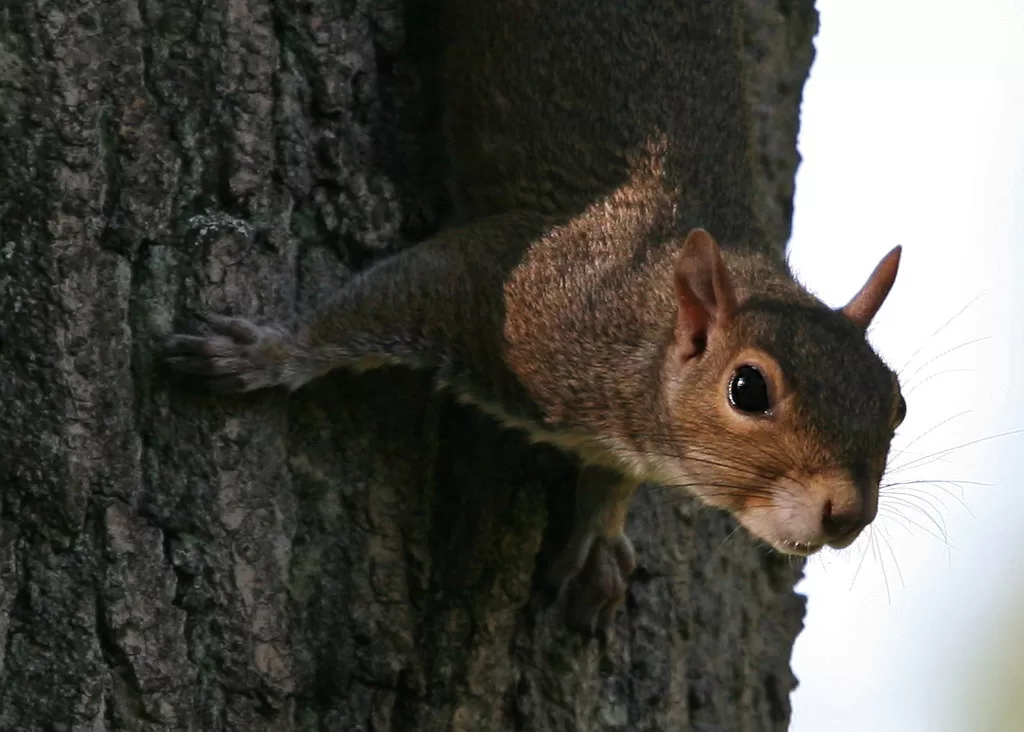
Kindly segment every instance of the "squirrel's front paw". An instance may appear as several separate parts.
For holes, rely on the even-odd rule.
[[[291,336],[277,327],[257,325],[243,318],[206,314],[196,314],[196,318],[204,332],[200,335],[172,334],[164,340],[162,349],[163,357],[171,367],[178,371],[198,377],[213,391],[225,393],[250,391],[284,383],[292,360]]]
[[[616,610],[625,598],[630,577],[636,566],[635,555],[630,540],[623,534],[613,536],[590,535],[575,539],[555,562],[548,578],[559,587],[559,595],[565,595],[567,621],[570,627],[591,634],[603,631],[611,624]]]

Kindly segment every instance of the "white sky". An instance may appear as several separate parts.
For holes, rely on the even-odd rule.
[[[1024,366],[1024,277],[1017,274],[1024,258],[1024,0],[818,0],[821,22],[816,59],[804,98],[791,261],[801,280],[833,306],[846,302],[889,248],[902,243],[905,252],[896,286],[872,330],[872,343],[901,372],[909,408],[907,420],[897,435],[892,465],[920,460],[891,480],[964,480],[990,484],[915,484],[883,492],[875,528],[844,552],[812,559],[799,590],[809,595],[809,613],[792,661],[801,685],[793,696],[793,732],[974,732],[984,670],[993,654],[1024,654],[1024,648],[1005,648],[1004,623],[1024,615],[1024,435],[1016,434],[957,450],[930,463],[921,456],[1024,426],[1024,391],[1019,373]],[[968,309],[933,335],[966,305]]]

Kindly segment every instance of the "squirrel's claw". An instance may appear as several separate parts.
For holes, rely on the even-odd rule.
[[[225,316],[209,313],[196,312],[193,316],[196,320],[205,325],[214,332],[228,337],[241,344],[250,345],[257,343],[265,336],[267,328],[259,326],[244,318]]]
[[[281,384],[281,375],[285,372],[290,353],[287,347],[287,334],[276,328],[256,325],[246,319],[208,314],[196,314],[195,318],[209,334],[199,335],[176,333],[164,338],[161,349],[163,359],[176,371],[200,378],[209,390],[220,393],[244,392]]]
[[[614,619],[615,612],[626,596],[629,578],[636,566],[635,555],[629,539],[623,534],[612,537],[590,535],[573,541],[554,564],[548,578],[559,586],[559,595],[565,595],[566,620],[570,627],[585,633],[594,634],[605,631]]]

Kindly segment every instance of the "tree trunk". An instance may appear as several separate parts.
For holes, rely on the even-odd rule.
[[[431,392],[429,375],[398,370],[324,379],[290,398],[276,392],[221,399],[194,395],[172,382],[153,356],[154,335],[194,307],[281,319],[308,312],[368,261],[436,230],[447,214],[436,75],[439,50],[432,3],[391,0],[13,0],[0,5],[0,649],[0,730],[381,731],[784,730],[789,720],[790,648],[802,622],[803,600],[792,591],[802,564],[757,548],[728,518],[654,486],[639,491],[628,526],[641,564],[607,643],[568,632],[534,580],[567,530],[571,461]],[[811,0],[745,0],[745,55],[751,72],[764,220],[779,247],[789,234],[798,104],[817,22]]]

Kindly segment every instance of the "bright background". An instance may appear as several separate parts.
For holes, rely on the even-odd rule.
[[[816,59],[805,92],[799,145],[804,160],[798,175],[791,259],[798,277],[830,304],[841,305],[857,290],[879,259],[897,243],[905,247],[899,278],[870,335],[885,359],[900,371],[910,409],[894,443],[889,480],[908,483],[882,490],[879,519],[849,550],[812,559],[799,589],[810,597],[806,629],[798,639],[792,664],[801,684],[793,696],[793,732],[1024,732],[1024,433],[984,439],[1024,428],[1024,277],[1019,273],[1024,255],[1024,0],[818,0],[821,22]]]

